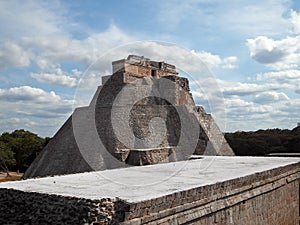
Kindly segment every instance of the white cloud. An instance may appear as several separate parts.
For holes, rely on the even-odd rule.
[[[58,1],[38,1],[24,0],[21,5],[20,2],[16,0],[12,0],[10,1],[0,1],[0,15],[1,37],[6,39],[11,38],[16,38],[24,36],[36,36],[45,35],[62,34],[66,34],[62,25],[67,22],[64,13],[63,5]]]
[[[56,73],[39,73],[41,74],[35,73],[30,73],[30,76],[40,82],[58,85],[60,86],[71,87],[75,87],[77,83],[77,79],[66,74],[59,68],[57,68],[54,72]]]
[[[5,69],[10,67],[14,67],[19,68],[26,67],[30,65],[30,60],[31,54],[29,51],[25,51],[22,47],[15,43],[11,42],[4,42],[0,48],[0,69]]]
[[[300,105],[299,99],[295,98],[295,94],[288,92],[291,90],[295,90],[296,94],[299,89],[298,72],[294,70],[294,74],[287,74],[286,71],[275,71],[277,72],[260,74],[258,79],[253,81],[253,83],[231,82],[218,79],[217,82],[224,96],[225,107],[226,115],[223,115],[223,120],[227,121],[226,131],[243,130],[254,130],[271,128],[269,126],[281,128],[294,127],[296,123],[300,119],[299,115]],[[196,103],[204,105],[207,110],[212,102],[208,102],[207,95],[200,90],[193,91],[193,95]]]
[[[46,70],[52,67],[54,67],[54,66],[53,64],[49,64],[47,60],[42,58],[36,58],[35,61],[36,65],[37,63],[38,68],[42,70]]]
[[[6,120],[6,123],[3,123],[4,126],[4,124],[6,125],[7,123],[11,125],[12,127],[9,129],[19,129],[20,125],[22,125],[25,129],[27,128],[31,128],[37,126],[38,126],[40,125],[36,122],[29,120],[31,119],[25,118],[19,118],[15,117],[11,117]]]
[[[108,29],[103,32],[99,33],[95,33],[89,36],[88,38],[84,40],[84,42],[87,46],[96,47],[96,50],[100,52],[97,52],[103,54],[103,49],[107,50],[113,47],[119,46],[125,43],[127,43],[134,40],[135,39],[134,35],[130,35],[126,33],[125,33],[115,25],[111,24]]]
[[[44,36],[28,37],[24,37],[19,41],[23,48],[28,49],[35,53],[34,60],[38,67],[42,70],[52,69],[64,63],[72,62],[73,63],[77,63],[85,67],[89,66],[99,58],[107,51],[128,42],[132,41],[137,38],[124,32],[115,25],[111,25],[108,29],[100,33],[93,34],[85,39],[81,40],[73,39],[69,37],[57,35],[58,36]]]
[[[36,64],[43,72],[59,67],[65,63],[78,63],[80,66],[87,67],[101,56],[105,52],[116,46],[138,39],[131,34],[127,34],[112,23],[107,29],[102,32],[91,32],[86,38],[78,39],[72,37],[70,30],[74,23],[70,21],[71,15],[66,14],[67,10],[60,1],[43,2],[26,0],[21,4],[17,1],[13,0],[11,1],[0,1],[0,27],[2,27],[0,41],[0,69],[30,66],[30,60]]]
[[[191,50],[191,52],[197,55],[203,62],[208,68],[213,69],[219,67],[221,67],[225,69],[232,69],[236,68],[236,67],[235,63],[237,62],[237,58],[236,56],[232,56],[228,57],[222,59],[219,55],[211,54],[213,53],[203,51],[197,52],[195,50]]]
[[[264,1],[256,0],[248,2],[232,0],[226,1],[205,1],[190,0],[184,1],[177,0],[173,1],[159,1],[152,3],[152,7],[156,7],[158,11],[156,20],[169,30],[176,30],[184,24],[188,29],[192,28],[188,25],[199,24],[197,27],[193,27],[193,29],[200,29],[202,33],[207,32],[209,30],[220,30],[242,35],[246,36],[269,35],[277,35],[290,30],[291,25],[289,19],[282,16],[288,13],[288,5],[286,0],[272,1]]]
[[[281,84],[275,83],[266,83],[262,84],[254,83],[231,82],[218,79],[217,81],[225,97],[226,96],[235,96],[233,95],[242,96],[246,96],[255,94],[267,91],[274,90],[278,90],[286,87]]]
[[[258,62],[276,70],[290,70],[299,66],[300,60],[300,35],[299,37],[300,29],[300,14],[294,10],[290,10],[290,17],[285,19],[290,23],[285,27],[291,27],[290,30],[293,36],[287,36],[284,38],[276,40],[267,36],[261,35],[254,38],[248,39],[246,45],[248,46],[251,57]],[[281,31],[282,34],[288,34],[289,32],[282,30]]]
[[[295,34],[299,34],[300,32],[300,13],[297,12],[293,10],[291,10],[291,22],[293,25],[293,33]]]
[[[202,60],[204,64],[208,66],[210,68],[214,68],[219,66],[222,62],[221,58],[220,57],[220,56],[212,54],[213,53],[205,52],[206,51],[197,52],[194,50],[190,51],[195,54]]]
[[[53,134],[63,123],[72,111],[73,100],[63,99],[53,91],[48,92],[41,89],[28,86],[21,86],[7,89],[0,89],[0,127],[2,132],[21,128],[36,132],[43,136],[55,135]]]
[[[289,101],[290,99],[286,94],[282,92],[268,91],[269,92],[260,93],[254,96],[253,102],[261,104],[270,103],[274,103],[278,104],[278,101]]]
[[[228,2],[227,1],[223,3],[223,7],[226,4],[224,13],[220,12],[221,16],[219,18],[222,25],[226,27],[233,32],[240,32],[248,36],[267,35],[272,35],[270,36],[281,34],[288,31],[290,26],[290,22],[289,19],[282,16],[288,12],[287,0],[271,1],[261,1],[257,0],[245,3],[241,1],[240,2],[232,0]]]
[[[79,69],[73,69],[72,72],[75,76],[80,77],[82,76],[83,72],[78,70]]]
[[[300,118],[299,115],[300,105],[298,99],[290,99],[285,93],[279,92],[265,92],[256,95],[252,101],[252,99],[247,101],[238,96],[232,96],[225,98],[225,103],[227,115],[227,127],[229,127],[229,131],[242,130],[250,130],[265,129],[270,128],[270,123],[274,127],[281,128],[294,127],[296,123]]]
[[[234,97],[232,98],[226,98],[225,102],[226,106],[227,107],[231,109],[231,110],[235,108],[248,107],[254,106],[252,102],[248,102],[238,97]]]
[[[282,89],[290,90],[294,90],[297,94],[297,90],[299,89],[300,79],[300,70],[285,70],[281,71],[275,71],[258,74],[256,77],[257,81],[264,82],[268,82],[268,84],[273,84],[281,88]]]
[[[193,79],[202,79],[201,85],[206,85],[206,89],[216,89],[215,83],[207,81],[211,75],[195,57],[191,57],[180,48],[152,42],[135,43],[130,49],[120,48],[116,51],[110,52],[101,58],[104,53],[117,46],[140,39],[138,35],[127,32],[112,24],[102,32],[90,32],[88,37],[84,37],[85,33],[78,38],[69,31],[73,25],[68,20],[72,15],[65,15],[64,6],[58,1],[50,2],[46,1],[41,2],[29,0],[22,4],[16,1],[0,1],[0,24],[1,28],[0,59],[0,68],[23,68],[33,65],[38,67],[39,71],[31,71],[30,76],[40,82],[70,87],[75,87],[78,78],[82,78],[77,90],[78,99],[72,100],[64,99],[54,92],[48,92],[38,88],[26,86],[4,89],[0,89],[1,120],[12,126],[42,127],[43,124],[53,128],[54,120],[57,128],[63,123],[66,116],[70,113],[74,100],[88,105],[85,89],[92,88],[92,95],[100,83],[101,76],[107,74],[111,69],[111,61],[121,58],[125,58],[129,54],[143,55],[154,60],[162,60],[174,64],[186,72],[190,72]],[[252,83],[232,82],[218,80],[219,87],[223,91],[231,129],[244,129],[248,127],[269,126],[281,126],[291,116],[299,120],[299,103],[287,95],[283,90],[293,90],[299,94],[299,71],[295,69],[299,64],[300,60],[299,45],[299,13],[291,10],[291,17],[286,17],[288,8],[287,0],[271,1],[263,1],[255,0],[247,3],[231,0],[226,2],[201,0],[176,1],[151,2],[157,13],[157,18],[167,34],[171,30],[184,33],[188,33],[178,28],[194,31],[210,38],[225,39],[229,36],[238,37],[252,37],[247,43],[252,58],[259,62],[279,71],[259,74]],[[221,55],[203,51],[193,51],[210,69],[233,69],[237,67],[237,56]],[[206,101],[205,97],[210,97],[210,101],[218,101],[221,96],[214,96],[214,90],[208,94],[204,89],[203,93],[194,95],[196,99]],[[100,58],[98,62],[93,65],[89,74],[81,73],[86,68]],[[289,33],[295,36],[280,39],[281,35]],[[271,121],[279,115],[283,116],[275,123]],[[262,121],[263,125],[257,125],[257,121]],[[64,71],[66,63],[68,70]],[[5,125],[0,122],[2,129]],[[164,34],[157,36],[161,38]],[[224,37],[219,36],[220,32]]]
[[[300,62],[300,36],[290,37],[285,38],[280,40],[274,40],[270,38],[264,36],[260,36],[253,39],[247,39],[247,45],[249,49],[251,57],[258,62],[266,65],[274,69],[279,70],[289,69],[297,67]]]
[[[283,82],[294,83],[298,81],[300,81],[300,70],[287,70],[283,71],[279,71],[263,73],[257,75],[257,79],[258,81],[269,80],[276,80],[282,83]]]
[[[223,59],[223,63],[222,68],[227,69],[232,69],[236,68],[235,62],[236,64],[237,60],[237,57],[235,56],[229,56],[231,57],[227,57]]]
[[[15,87],[7,89],[0,89],[0,100],[10,102],[28,101],[37,103],[41,103],[58,102],[62,99],[52,91],[50,92],[46,92],[43,90],[38,88],[34,88],[29,86],[22,86],[20,87]]]
[[[104,55],[106,57],[99,57],[99,61],[97,61],[95,65],[92,65],[93,69],[97,69],[101,68],[103,72],[104,71],[111,71],[111,62],[117,59],[127,58],[128,55],[133,54],[144,56],[152,60],[159,61],[164,61],[176,65],[176,67],[185,71],[186,72],[201,72],[208,73],[207,66],[211,67],[219,67],[232,65],[236,60],[236,56],[231,56],[226,58],[222,58],[218,55],[215,55],[211,53],[202,51],[203,52],[196,52],[195,50],[189,51],[183,48],[176,45],[150,41],[138,41],[136,42],[132,42],[128,44],[119,46],[109,51]]]

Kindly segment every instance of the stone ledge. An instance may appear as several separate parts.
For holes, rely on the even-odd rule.
[[[299,159],[250,157],[209,157],[204,155],[202,159],[153,165],[142,167],[134,167],[96,172],[60,176],[5,183],[0,184],[0,205],[3,218],[7,218],[7,223],[14,224],[15,218],[11,215],[18,210],[23,220],[29,221],[37,215],[46,218],[44,214],[48,214],[49,224],[73,224],[78,216],[90,219],[85,224],[110,224],[114,217],[114,224],[180,224],[184,223],[205,224],[245,224],[249,225],[258,224],[272,224],[285,225],[294,225],[299,216],[299,188],[300,166]],[[102,210],[96,211],[94,203],[101,199],[110,199],[111,206],[113,205],[112,217],[103,215],[107,207],[103,205]],[[150,186],[146,184],[149,180],[153,182],[163,174],[164,180],[160,183],[154,183]],[[249,218],[254,217],[254,223],[239,217],[240,212],[245,213]],[[83,212],[79,210],[83,203],[87,207]],[[175,172],[176,168],[181,170],[171,176],[168,172]],[[32,202],[28,205],[19,202],[27,202],[26,198]],[[235,223],[229,222],[231,217],[235,218]],[[76,215],[72,220],[68,214],[74,215],[74,211]],[[60,201],[65,203],[57,206]],[[206,223],[197,223],[198,220]],[[66,209],[62,206],[68,204]],[[228,213],[230,218],[225,217]],[[213,221],[224,221],[219,223]],[[12,211],[6,207],[10,207]],[[8,216],[6,212],[10,212]]]
[[[122,206],[122,202],[117,201],[109,198],[105,198],[97,200],[92,200],[80,198],[44,194],[33,192],[27,192],[10,189],[0,189],[0,224],[4,225],[23,224],[30,224],[34,225],[47,224],[88,224],[92,225],[105,224],[116,224],[121,220],[123,220],[123,216],[119,209],[125,210]]]
[[[217,183],[213,185],[197,188],[151,200],[138,203],[134,203],[130,204],[130,211],[125,213],[125,220],[129,221],[123,224],[139,224],[139,222],[150,224],[151,220],[157,222],[156,219],[160,218],[160,219],[165,217],[167,221],[169,216],[176,215],[181,213],[186,214],[190,214],[194,208],[198,209],[195,211],[201,210],[201,216],[215,212],[222,209],[239,203],[248,199],[280,187],[286,184],[294,181],[300,178],[300,173],[299,164],[294,164],[286,167],[282,167],[233,180],[226,181],[222,183]],[[248,184],[244,186],[239,186],[247,180]],[[207,208],[203,211],[202,207]],[[287,171],[282,174],[281,171]],[[215,202],[219,202],[216,205]]]
[[[223,198],[219,199],[215,199],[214,201],[207,203],[203,203],[203,201],[195,202],[191,203],[191,205],[187,204],[183,206],[179,207],[178,211],[173,209],[171,213],[167,213],[163,212],[159,215],[155,215],[154,218],[138,218],[137,221],[132,220],[128,223],[124,222],[123,225],[132,224],[159,224],[169,221],[173,218],[175,213],[179,221],[179,224],[186,223],[196,218],[202,217],[233,206],[247,200],[279,188],[286,184],[285,178],[284,178],[266,185],[255,188],[251,190],[245,191],[238,194]],[[293,177],[290,182],[294,181],[300,178],[300,173],[297,173],[297,176]],[[165,217],[163,216],[168,215]]]

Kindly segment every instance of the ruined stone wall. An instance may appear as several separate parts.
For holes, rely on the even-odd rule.
[[[229,225],[233,224],[254,225],[262,224],[271,225],[294,225],[299,224],[299,181],[294,181],[285,185],[279,188],[278,188],[241,202],[231,207],[225,208],[225,209],[212,214],[208,215],[203,218],[193,220],[189,224],[201,225],[210,224],[220,224]]]
[[[43,194],[26,192],[9,189],[0,189],[0,225],[40,225],[44,224],[59,225],[89,225],[112,224],[118,224],[118,221],[123,220],[123,215],[119,213],[118,202],[114,202],[112,199],[106,198],[98,200],[91,200],[79,198]]]
[[[151,225],[164,224],[189,224],[248,225],[294,225],[299,224],[299,181],[300,177],[299,162],[285,166],[245,176],[208,185],[196,187],[155,198],[138,202],[127,202],[116,199],[115,200],[106,198],[97,200],[91,200],[18,191],[10,189],[0,189],[0,224],[83,224],[87,225],[114,224],[132,225],[145,224]]]
[[[73,130],[72,117],[77,114],[75,112],[65,123],[59,130],[50,142],[37,157],[31,165],[26,171],[23,178],[28,178],[32,176],[36,177],[49,176],[55,174],[66,174],[66,171],[72,171],[72,173],[77,173],[89,171],[92,171],[92,169],[82,156],[79,150],[74,136]]]
[[[120,150],[128,148],[128,146],[124,145],[118,138],[115,133],[118,128],[113,127],[113,123],[111,115],[113,106],[117,116],[122,118],[126,113],[126,109],[130,107],[130,117],[129,121],[119,121],[125,123],[129,122],[130,130],[123,132],[123,138],[127,139],[127,143],[131,142],[132,136],[127,134],[132,131],[135,137],[143,140],[152,135],[153,138],[159,139],[161,135],[158,131],[158,127],[154,127],[154,132],[150,128],[150,123],[153,118],[161,118],[165,123],[166,127],[165,138],[159,142],[154,142],[157,144],[148,146],[141,142],[135,141],[131,148],[136,149],[142,149],[172,147],[177,146],[180,139],[190,140],[190,143],[193,143],[191,132],[196,125],[200,132],[200,137],[196,137],[202,145],[197,146],[202,148],[197,152],[204,152],[207,143],[205,133],[198,124],[196,116],[190,111],[195,105],[191,96],[187,79],[176,76],[167,76],[168,85],[165,85],[164,88],[159,89],[160,85],[165,84],[160,79],[150,80],[147,78],[138,79],[127,73],[118,72],[112,75],[101,88],[99,95],[95,104],[95,122],[99,136],[107,150],[114,156],[120,160],[124,158],[125,154],[120,154]],[[184,160],[189,158],[196,149],[186,141],[185,146],[179,151],[174,152],[176,160]],[[179,116],[179,112],[190,125],[189,133],[182,134],[181,122]],[[162,98],[154,97],[157,87],[161,94],[168,97],[169,102]],[[136,96],[149,96],[148,91],[153,92],[154,96],[143,98],[139,101],[135,102]],[[121,91],[125,86],[131,91],[121,93],[122,101],[117,100]],[[121,130],[124,126],[120,123],[119,127]],[[129,105],[134,101],[134,105]],[[134,165],[139,164],[137,161]]]
[[[121,223],[122,225],[137,224],[195,224],[242,225],[294,225],[299,223],[299,180],[300,176],[299,169],[296,165],[283,168],[279,168],[245,177],[214,184],[176,193],[159,198],[134,204],[130,204],[130,211],[125,214],[125,222]]]
[[[160,152],[156,149],[161,149],[161,154],[166,156],[164,148],[176,147],[169,161],[159,156],[155,159],[162,158],[161,162],[187,160],[192,154],[217,155],[235,155],[227,143],[222,133],[211,116],[202,109],[198,111],[190,92],[188,79],[178,76],[175,66],[162,62],[156,62],[139,56],[129,56],[128,59],[121,60],[113,62],[113,74],[102,78],[102,84],[97,90],[89,106],[75,109],[72,115],[57,133],[51,141],[38,156],[26,172],[24,178],[53,175],[75,173],[96,170],[101,170],[124,167],[127,153],[122,152],[123,149],[144,149],[148,150],[155,149],[150,155]],[[140,162],[133,162],[132,165],[140,165]],[[164,128],[166,132],[159,132]],[[151,161],[158,163],[157,159]]]
[[[160,62],[152,61],[150,59],[143,57],[132,55],[128,55],[127,59],[119,60],[112,62],[113,68],[113,73],[120,72],[125,72],[131,75],[132,76],[141,78],[142,77],[154,77],[171,76],[175,76],[179,74],[176,71],[176,67],[173,65],[164,62]]]
[[[175,75],[174,72],[167,70],[161,70],[157,68],[149,66],[142,66],[131,64],[125,64],[124,72],[125,72],[132,75],[132,76],[141,78],[142,77],[158,77],[169,76],[173,76]]]
[[[222,132],[219,128],[211,115],[206,113],[202,106],[195,106],[194,109],[194,114],[196,117],[203,130],[203,132],[199,134],[203,136],[199,138],[198,146],[199,144],[200,146],[196,148],[195,154],[202,155],[234,155],[233,151],[224,137],[223,133]],[[201,145],[204,145],[203,140],[205,140],[205,148],[201,147]]]

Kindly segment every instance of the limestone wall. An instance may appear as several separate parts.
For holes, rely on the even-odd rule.
[[[256,174],[246,177],[206,186],[168,195],[161,198],[130,205],[130,211],[125,213],[125,221],[121,224],[198,224],[241,225],[296,225],[299,221],[299,179],[300,177],[299,168],[293,166],[283,168],[278,168],[271,171]]]
[[[155,149],[151,154],[157,151],[158,157],[163,160],[150,160],[156,163],[161,162],[187,160],[192,154],[215,155],[235,155],[227,143],[222,133],[211,116],[205,113],[204,109],[197,110],[190,91],[188,79],[178,76],[175,66],[162,62],[157,62],[141,57],[129,56],[128,59],[113,62],[113,75],[102,77],[102,86],[99,86],[89,106],[75,109],[73,113],[24,174],[24,178],[40,177],[45,176],[67,174],[124,167],[129,165],[124,162],[131,162],[130,165],[144,165],[144,163],[124,159],[124,155],[120,150],[125,149]],[[158,148],[170,148],[176,148],[171,160],[165,160],[159,154]],[[153,77],[152,71],[156,73]],[[122,66],[124,63],[124,71]]]
[[[97,200],[34,193],[0,188],[0,224],[89,224],[93,225],[108,224],[121,224],[125,225],[142,224],[189,224],[250,225],[292,225],[299,224],[299,181],[300,175],[299,163],[296,163],[238,178],[215,183],[203,186],[195,187],[159,197],[141,201],[127,202],[121,199],[104,198]],[[36,182],[32,180],[32,185]]]
[[[115,224],[123,218],[117,211],[118,203],[113,202],[112,200],[108,198],[99,200],[92,200],[43,194],[26,192],[9,189],[0,189],[0,225],[23,225],[27,224],[34,225],[48,224],[59,225],[70,225],[89,224],[93,225],[106,224]]]
[[[118,60],[113,62],[112,61],[113,69],[113,73],[120,72],[125,72],[132,75],[132,76],[139,77],[153,77],[170,76],[179,75],[176,71],[176,67],[173,65],[164,62],[160,62],[152,61],[150,59],[143,57],[133,55],[129,55],[127,59]]]

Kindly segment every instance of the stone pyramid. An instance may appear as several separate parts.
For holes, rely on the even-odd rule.
[[[75,109],[73,113],[35,160],[24,174],[24,178],[40,177],[44,176],[77,173],[95,170],[102,170],[122,167],[146,165],[157,163],[185,160],[189,159],[193,154],[200,155],[235,155],[211,115],[206,113],[203,107],[195,105],[189,86],[188,79],[178,76],[175,66],[164,62],[151,61],[150,59],[133,55],[129,55],[127,59],[112,62],[113,70],[112,75],[102,77],[102,84],[96,92],[89,106]]]

